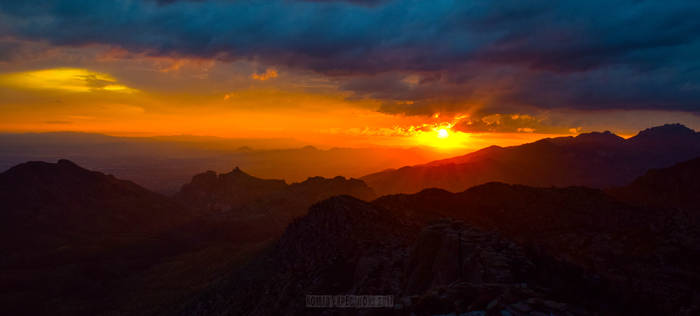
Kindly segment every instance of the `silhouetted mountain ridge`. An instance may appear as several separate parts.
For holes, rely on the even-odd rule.
[[[0,133],[0,172],[27,161],[55,161],[62,158],[69,159],[84,167],[114,175],[121,179],[127,179],[156,192],[171,195],[179,191],[183,183],[189,182],[192,176],[204,170],[215,170],[219,172],[229,172],[233,162],[247,172],[263,178],[285,179],[288,183],[302,181],[310,175],[356,177],[387,168],[420,163],[446,157],[446,153],[427,148],[404,148],[388,147],[315,149],[292,139],[243,139],[194,136],[120,137],[97,134],[66,132],[43,133]]]
[[[190,250],[187,246],[170,237],[169,232],[180,227],[194,218],[191,212],[168,198],[149,191],[129,181],[119,180],[112,176],[84,169],[67,160],[60,160],[56,163],[30,162],[18,165],[0,174],[0,289],[0,302],[4,313],[19,315],[46,314],[92,314],[115,282],[127,275],[140,271],[174,253]]]
[[[699,196],[700,157],[663,169],[651,170],[624,187],[608,190],[584,187],[540,187],[490,182],[456,193],[430,187],[415,194],[386,195],[368,203],[375,195],[363,181],[355,179],[311,177],[299,183],[260,179],[237,168],[223,175],[210,171],[195,175],[176,200],[155,194],[131,182],[82,168],[69,161],[24,163],[0,174],[0,241],[0,288],[21,290],[0,292],[0,302],[11,314],[182,314],[191,315],[236,314],[263,315],[273,314],[324,313],[324,309],[306,309],[304,296],[308,294],[393,294],[398,314],[447,314],[451,313],[587,315],[656,314],[695,315],[700,309],[696,296],[700,263]],[[470,163],[438,165],[443,172],[491,170],[508,174],[529,175],[529,171],[511,167],[511,161],[481,158]],[[544,152],[552,156],[584,153],[589,141],[562,140],[580,146],[559,145],[551,139],[530,144],[517,158]],[[485,157],[509,148],[490,147],[481,152]],[[558,160],[547,156],[539,164],[552,164]],[[603,133],[594,136],[617,142],[613,136]],[[351,309],[340,311],[352,314],[368,311]],[[272,247],[264,248],[268,240],[277,240]],[[599,145],[594,145],[598,152],[609,153]]]
[[[639,133],[629,140],[650,139],[662,139],[672,137],[695,137],[699,134],[697,132],[681,124],[677,123],[675,124],[665,124],[665,125],[648,128],[639,132]]]
[[[603,132],[597,132],[583,133],[576,136],[550,138],[544,139],[554,143],[562,145],[569,144],[580,144],[607,145],[617,145],[623,143],[625,139],[609,131],[605,131]]]
[[[175,199],[187,206],[205,212],[229,212],[238,216],[257,215],[263,210],[278,217],[283,216],[286,220],[304,214],[310,205],[316,202],[335,195],[351,195],[361,199],[370,200],[375,197],[374,192],[363,181],[355,179],[349,179],[339,176],[334,178],[310,177],[304,181],[287,185],[284,180],[262,179],[250,175],[236,167],[231,172],[217,175],[214,171],[208,171],[194,176],[191,182],[184,185],[180,191],[175,195]],[[278,210],[284,210],[287,214],[278,214],[273,211]]]
[[[644,130],[637,135],[626,140],[608,131],[582,134],[575,137],[546,138],[532,143],[503,148],[492,146],[466,155],[419,165],[384,171],[368,175],[361,178],[380,194],[419,192],[422,188],[439,187],[455,192],[480,184],[493,181],[539,186],[563,186],[578,185],[602,188],[624,185],[649,169],[665,167],[700,155],[700,134],[680,124],[670,124]]]
[[[84,169],[67,160],[60,160],[56,163],[28,162],[14,167],[0,174],[0,198],[5,206],[0,214],[4,217],[11,216],[13,220],[1,221],[14,226],[20,224],[44,226],[56,226],[61,222],[61,229],[66,231],[75,230],[89,232],[116,231],[150,233],[156,232],[183,222],[190,217],[190,213],[167,198],[149,191],[131,182],[117,179],[112,176]]]
[[[236,167],[230,172],[217,175],[215,171],[208,171],[194,176],[190,183],[183,185],[182,189],[176,194],[175,198],[190,207],[198,209],[206,209],[214,211],[227,210],[233,208],[238,208],[267,196],[282,191],[288,187],[284,180],[270,180],[262,179],[251,176]]]

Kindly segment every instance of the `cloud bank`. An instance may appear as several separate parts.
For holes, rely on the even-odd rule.
[[[391,0],[319,1],[284,0],[246,1],[206,0],[192,1],[162,0],[47,1],[0,1],[0,38],[13,39],[8,42],[39,41],[55,45],[80,46],[94,44],[112,45],[132,52],[158,56],[179,56],[224,60],[248,59],[274,67],[279,66],[313,71],[329,77],[354,98],[374,98],[382,101],[381,111],[390,113],[427,114],[441,112],[493,114],[555,109],[596,110],[656,110],[700,112],[700,2],[690,1],[569,1],[499,1],[463,0],[405,1]],[[16,56],[20,48],[10,47],[0,57]]]

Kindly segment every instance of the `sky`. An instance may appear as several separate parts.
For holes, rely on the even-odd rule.
[[[290,138],[319,147],[424,146],[445,149],[474,149],[490,145],[512,145],[546,137],[610,130],[627,137],[649,126],[678,122],[699,130],[700,121],[700,2],[665,0],[576,1],[376,0],[178,0],[24,1],[0,0],[0,132],[84,131],[124,136],[199,135],[239,138]]]

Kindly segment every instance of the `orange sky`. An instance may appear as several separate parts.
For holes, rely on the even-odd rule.
[[[678,123],[700,130],[697,100],[700,96],[696,33],[680,31],[687,41],[675,43],[678,34],[656,26],[694,8],[690,5],[678,5],[668,12],[646,2],[611,6],[604,16],[583,1],[533,9],[525,2],[500,4],[453,1],[438,2],[352,1],[270,1],[90,1],[78,4],[70,1],[49,1],[39,5],[31,1],[11,1],[0,7],[0,132],[79,131],[125,136],[189,135],[237,138],[282,138],[319,147],[422,146],[463,152],[491,145],[513,145],[548,137],[609,130],[620,135],[632,135],[643,129],[669,123]],[[649,32],[628,32],[627,25],[646,25]],[[523,12],[523,16],[512,20],[508,12]],[[539,10],[548,10],[544,21]]]
[[[201,135],[225,137],[263,138],[290,137],[319,147],[414,146],[430,146],[439,149],[476,149],[491,142],[507,145],[543,137],[533,133],[487,135],[462,133],[450,130],[456,120],[456,115],[408,116],[378,112],[379,100],[349,100],[347,93],[330,88],[309,90],[289,83],[296,78],[285,79],[276,69],[268,68],[259,73],[254,72],[228,88],[195,90],[191,88],[178,91],[137,86],[107,72],[75,67],[57,67],[41,69],[9,72],[0,75],[0,90],[5,94],[1,130],[6,132],[77,131],[104,133],[112,135],[148,136],[163,135]],[[164,67],[161,60],[150,61],[152,69],[149,75],[164,82],[190,80],[196,87],[202,79],[192,78],[192,74],[202,70],[201,65],[188,61],[171,61],[172,66]],[[448,137],[437,137],[440,129],[447,133]],[[99,61],[108,64],[115,61]]]
[[[546,126],[541,122],[552,117],[566,118],[569,113],[540,113],[540,117],[513,113],[484,117],[472,117],[470,113],[436,113],[429,115],[390,114],[378,111],[383,101],[367,98],[353,98],[351,93],[342,90],[332,80],[313,73],[260,65],[252,61],[220,62],[216,61],[130,56],[122,51],[103,47],[88,47],[79,51],[83,58],[78,61],[65,62],[77,52],[58,51],[38,58],[37,63],[0,64],[0,92],[2,96],[0,111],[0,132],[82,131],[124,136],[193,135],[239,138],[293,138],[301,142],[320,147],[425,146],[462,152],[492,145],[513,145],[553,136],[571,135],[596,128],[595,124],[582,127],[573,121],[556,126]],[[465,133],[454,130],[454,124],[467,120],[496,121],[508,117],[510,122],[527,119],[517,131],[492,133]],[[633,128],[621,128],[615,132],[632,135]],[[438,137],[441,128],[448,137]]]

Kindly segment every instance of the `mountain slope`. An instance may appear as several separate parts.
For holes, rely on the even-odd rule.
[[[56,163],[30,162],[16,166],[0,174],[0,290],[0,304],[6,314],[90,314],[105,298],[112,284],[122,277],[143,269],[179,251],[174,239],[167,238],[168,232],[192,220],[191,212],[163,196],[153,193],[130,182],[84,169],[67,160],[61,160]]]
[[[181,203],[203,214],[208,214],[215,217],[219,220],[226,218],[230,220],[243,221],[276,227],[280,231],[294,218],[305,214],[311,204],[336,195],[349,195],[369,201],[375,197],[374,192],[361,180],[338,177],[333,178],[313,177],[301,182],[288,185],[282,180],[270,180],[257,178],[247,174],[236,167],[232,172],[217,175],[214,171],[210,171],[194,176],[191,182],[183,186],[180,192],[175,195],[175,199]]]
[[[610,194],[625,202],[644,208],[646,212],[657,213],[658,217],[664,219],[666,233],[673,238],[675,242],[684,247],[678,251],[678,257],[693,258],[696,262],[700,262],[700,180],[700,157],[680,163],[668,168],[651,170],[628,185],[608,190]]]
[[[677,208],[689,210],[700,211],[700,169],[700,157],[688,161],[682,162],[668,168],[650,170],[644,175],[638,178],[630,184],[626,186],[609,190],[612,194],[622,199],[635,204],[649,207],[664,208]]]
[[[163,196],[151,192],[131,182],[117,179],[112,176],[84,169],[67,160],[61,160],[56,163],[30,162],[19,165],[0,174],[0,200],[4,206],[0,214],[0,224],[4,233],[33,233],[20,242],[32,243],[38,234],[55,234],[58,239],[51,242],[42,239],[40,244],[32,246],[51,247],[57,246],[74,236],[94,235],[106,232],[113,234],[132,234],[139,235],[156,234],[183,223],[191,218],[190,212]]]
[[[237,167],[228,173],[218,175],[213,171],[208,171],[194,176],[191,182],[184,185],[180,191],[176,194],[175,198],[192,208],[214,211],[223,211],[234,208],[239,208],[273,194],[282,191],[287,188],[287,184],[282,180],[269,180],[261,179],[248,175]]]
[[[380,195],[395,193],[410,193],[433,187],[440,187],[454,192],[464,190],[472,186],[494,181],[539,186],[561,186],[580,185],[601,188],[623,185],[652,168],[666,167],[678,162],[700,156],[700,134],[679,124],[673,124],[648,129],[631,138],[626,140],[609,132],[581,134],[575,137],[548,138],[532,143],[504,148],[493,146],[462,156],[433,162],[426,164],[385,171],[368,175],[361,178]]]

